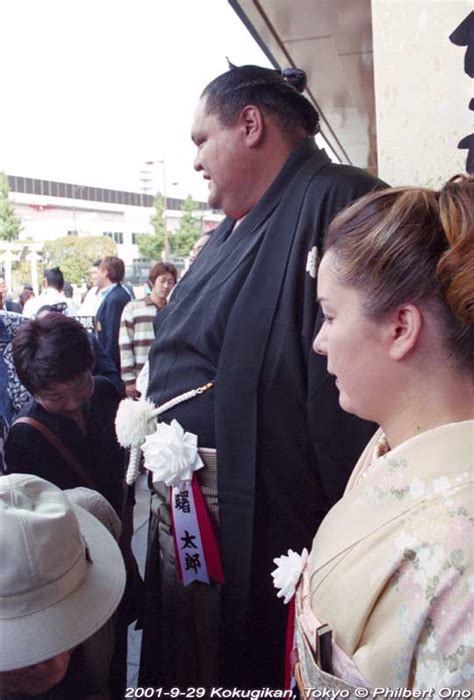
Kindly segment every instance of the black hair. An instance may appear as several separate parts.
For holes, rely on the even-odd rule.
[[[271,116],[275,117],[284,132],[293,132],[297,129],[303,129],[308,136],[316,134],[319,130],[319,116],[313,105],[291,84],[282,77],[281,73],[274,70],[252,65],[233,68],[222,74],[209,83],[202,93],[200,97],[206,99],[205,105],[207,114],[216,114],[223,126],[231,126],[235,123],[242,109],[249,104],[255,105]]]
[[[42,313],[47,312],[57,312],[63,314],[67,312],[68,308],[68,304],[65,302],[60,302],[55,304],[46,304],[42,306],[38,309],[34,315],[34,318],[39,318]]]
[[[44,274],[48,287],[52,287],[58,290],[58,291],[62,291],[64,286],[64,278],[62,273],[59,267],[49,269],[45,270]]]
[[[17,374],[21,382],[33,395],[55,383],[68,382],[93,367],[95,359],[91,343],[86,329],[76,320],[56,312],[50,312],[43,318],[25,321],[17,331],[12,341],[13,358]]]

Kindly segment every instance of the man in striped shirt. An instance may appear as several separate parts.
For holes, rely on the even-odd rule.
[[[119,337],[121,375],[125,386],[127,397],[138,398],[139,393],[136,387],[136,379],[148,357],[149,350],[155,338],[154,329],[154,320],[157,312],[165,306],[169,295],[177,280],[177,271],[174,265],[160,262],[154,265],[150,270],[148,283],[151,291],[145,298],[131,301],[124,307],[121,318]]]

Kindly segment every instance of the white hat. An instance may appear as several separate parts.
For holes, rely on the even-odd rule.
[[[0,671],[19,669],[51,658],[82,643],[104,625],[116,609],[122,597],[125,585],[125,569],[121,553],[113,537],[95,517],[77,505],[73,506],[60,489],[46,481],[35,476],[24,474],[13,474],[0,477]]]
[[[77,487],[70,489],[65,489],[63,492],[74,506],[79,506],[89,512],[102,523],[113,536],[117,542],[122,531],[122,525],[120,520],[114,509],[108,501],[98,492],[92,489],[85,487]]]

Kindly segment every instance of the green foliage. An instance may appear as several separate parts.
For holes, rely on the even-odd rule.
[[[165,223],[163,198],[161,194],[157,192],[154,202],[155,211],[150,221],[153,228],[153,234],[142,234],[138,239],[138,248],[141,256],[148,259],[157,261],[161,260],[162,253],[164,246]]]
[[[191,249],[196,240],[201,236],[201,222],[194,215],[197,205],[190,195],[183,201],[182,208],[183,213],[178,230],[170,236],[170,246],[172,254],[178,256],[185,256],[189,255]]]
[[[15,213],[14,207],[12,203],[8,198],[9,191],[8,179],[4,172],[0,172],[0,239],[11,241],[18,239],[22,227],[20,218]]]
[[[79,284],[88,279],[90,268],[95,261],[105,256],[117,254],[117,246],[111,238],[105,236],[87,237],[67,236],[45,243],[43,250],[43,257],[46,268],[60,266],[66,282]]]
[[[13,261],[12,268],[12,290],[20,290],[24,284],[32,284],[33,281],[31,277],[31,264],[28,260]],[[40,288],[40,286],[45,267],[43,262],[37,261],[37,277],[36,282]]]

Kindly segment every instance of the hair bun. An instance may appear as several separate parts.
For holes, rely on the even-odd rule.
[[[449,247],[440,259],[437,270],[438,277],[443,288],[446,300],[454,315],[462,322],[474,326],[474,176],[456,175],[448,181],[439,194],[440,218]]]
[[[298,92],[303,93],[306,88],[307,84],[307,77],[305,71],[301,69],[297,68],[289,68],[281,70],[281,74],[284,80],[298,91]]]
[[[453,280],[446,293],[446,299],[453,313],[462,323],[473,326],[474,324],[474,287],[473,283],[474,273],[474,264],[470,263],[464,265],[457,270],[457,274],[453,278]]]
[[[267,69],[279,76],[287,83],[297,90],[298,92],[303,93],[307,85],[307,77],[305,71],[302,69],[291,67],[280,70],[278,69]],[[229,70],[233,70],[238,68],[237,64],[233,64],[227,55],[226,58]]]

